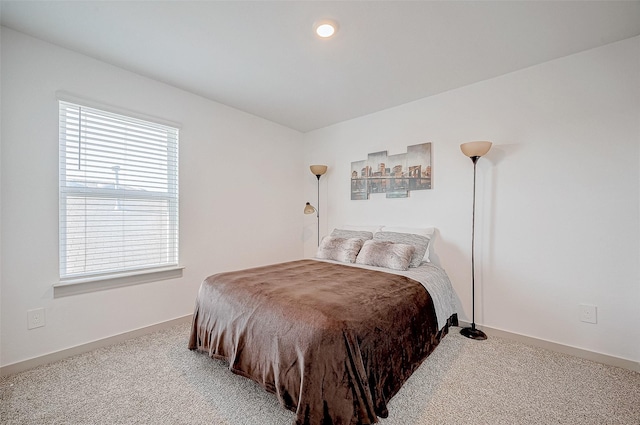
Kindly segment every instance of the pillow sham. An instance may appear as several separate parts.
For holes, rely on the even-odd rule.
[[[383,226],[381,230],[383,231],[399,233],[404,233],[415,234],[427,237],[432,237],[435,231],[435,227],[423,228],[404,227],[396,226]]]
[[[430,261],[429,255],[433,241],[436,228],[432,227],[420,228],[407,227],[393,226],[384,226],[381,230],[387,232],[402,233],[406,233],[419,235],[424,236],[430,239],[427,249],[423,258],[423,261],[431,262]]]
[[[373,234],[371,231],[355,230],[339,229],[335,228],[329,236],[333,237],[349,239],[352,238],[356,238],[364,240],[368,240],[373,239]]]
[[[357,225],[345,224],[341,226],[340,225],[339,229],[355,231],[363,231],[370,232],[374,234],[382,229],[384,227],[381,225]]]
[[[356,238],[341,238],[328,236],[323,238],[320,245],[317,250],[316,258],[331,260],[347,263],[354,263],[359,252],[363,244],[363,240]]]
[[[410,261],[409,267],[418,267],[422,262],[428,249],[430,238],[421,235],[406,233],[400,233],[384,231],[384,228],[383,231],[376,233],[373,240],[390,242],[410,245],[414,247],[414,252]]]
[[[395,270],[407,270],[415,251],[415,247],[411,245],[386,241],[366,240],[356,258],[356,264],[368,265],[387,268]]]

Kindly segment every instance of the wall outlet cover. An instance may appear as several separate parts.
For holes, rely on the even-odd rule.
[[[32,329],[45,326],[45,312],[44,308],[40,308],[27,311],[28,324],[28,329]]]
[[[597,306],[589,305],[580,305],[580,320],[583,322],[597,324]]]

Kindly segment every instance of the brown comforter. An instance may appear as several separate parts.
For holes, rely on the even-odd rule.
[[[428,293],[421,284],[403,276],[313,260],[301,260],[210,276],[202,283],[196,302],[189,348],[205,352],[214,357],[228,360],[231,371],[251,379],[276,395],[284,406],[296,413],[295,424],[367,424],[377,422],[377,416],[388,417],[387,403],[424,359],[435,347],[448,328],[438,332],[433,304]]]

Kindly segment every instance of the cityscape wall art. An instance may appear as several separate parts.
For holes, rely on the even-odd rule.
[[[351,162],[351,200],[368,200],[371,193],[385,193],[387,198],[405,198],[409,196],[410,191],[431,189],[432,185],[431,162],[431,142],[406,147],[408,152],[389,156],[385,151],[369,153],[366,160]]]

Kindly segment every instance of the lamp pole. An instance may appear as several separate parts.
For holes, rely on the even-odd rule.
[[[474,175],[473,182],[473,193],[472,216],[472,227],[471,250],[471,264],[472,274],[471,278],[472,282],[472,322],[470,328],[462,328],[461,334],[469,338],[481,340],[487,339],[486,334],[480,330],[476,329],[475,320],[475,246],[475,216],[476,194],[476,167],[479,156],[472,156],[471,159],[473,162]]]
[[[321,175],[322,174],[316,174],[317,180],[317,202],[316,206],[317,224],[317,245],[319,248],[319,231],[320,227],[319,222],[319,197],[320,199],[319,192],[319,183]]]
[[[325,174],[328,167],[325,165],[310,165],[310,171],[317,177],[317,203],[315,208],[309,205],[307,201],[307,207],[305,207],[305,214],[311,214],[315,209],[317,220],[317,244],[319,247],[320,235],[319,210],[319,202],[320,198],[319,189],[319,183],[321,175]]]
[[[472,233],[471,244],[472,296],[472,320],[471,327],[464,328],[460,331],[463,336],[473,339],[480,340],[488,339],[486,335],[483,331],[476,329],[475,320],[475,218],[476,196],[476,185],[477,163],[478,159],[489,151],[492,142],[480,141],[466,143],[461,145],[461,151],[473,161],[473,192],[472,215]]]

